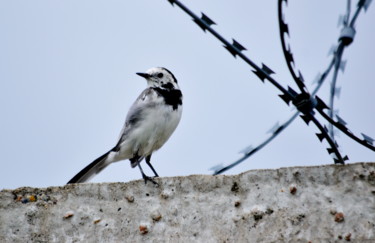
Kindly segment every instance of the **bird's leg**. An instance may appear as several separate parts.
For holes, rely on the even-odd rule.
[[[147,176],[143,171],[142,166],[141,168],[140,163],[138,163],[138,166],[141,172],[143,178],[145,182],[146,185],[148,180],[149,182],[150,180],[153,184],[160,185],[155,181],[154,181],[152,177]]]
[[[155,175],[155,177],[159,177],[159,176],[153,167],[150,162],[151,156],[153,154],[151,154],[145,158],[145,160],[147,164],[152,170]]]

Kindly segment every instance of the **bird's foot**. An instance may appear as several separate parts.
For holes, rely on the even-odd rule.
[[[149,181],[153,183],[155,185],[159,186],[159,184],[153,179],[159,176],[151,177],[148,176],[144,174],[142,176],[144,180],[144,181],[146,185],[148,180]]]

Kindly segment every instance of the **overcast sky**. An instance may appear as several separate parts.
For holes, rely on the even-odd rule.
[[[180,125],[170,139],[151,159],[160,176],[178,176],[194,174],[210,174],[209,168],[220,163],[227,164],[240,157],[239,151],[251,144],[255,146],[268,137],[267,132],[275,123],[287,120],[294,112],[277,96],[279,92],[269,83],[262,84],[245,63],[232,57],[212,35],[206,34],[184,13],[177,7],[172,7],[167,0],[139,0],[135,1],[105,0],[25,1],[1,0],[0,5],[0,106],[1,113],[0,140],[1,163],[0,188],[15,188],[23,186],[42,187],[63,185],[85,166],[114,146],[129,108],[138,95],[146,86],[145,80],[134,74],[160,65],[171,70],[177,78],[184,95],[184,111]],[[286,87],[290,85],[296,89],[286,66],[280,44],[277,17],[277,1],[238,0],[234,1],[192,0],[182,2],[198,15],[202,11],[218,24],[213,28],[229,40],[234,38],[247,48],[246,55],[259,65],[263,62],[277,73],[272,76]],[[375,34],[372,27],[375,22],[374,5],[365,13],[361,12],[356,25],[357,35],[343,55],[347,63],[345,72],[339,74],[338,86],[342,87],[340,98],[334,101],[340,115],[356,135],[362,132],[375,138],[374,94],[375,90],[374,78]],[[345,14],[346,0],[316,1],[290,1],[285,13],[291,35],[290,41],[296,64],[303,74],[309,89],[313,87],[312,80],[328,66],[331,56],[327,55],[332,45],[336,44],[341,28],[337,26],[339,14]],[[298,119],[268,146],[243,163],[226,173],[235,174],[248,170],[297,166],[309,166],[334,163],[326,151],[327,144],[319,142],[315,134],[318,130],[312,125],[306,126],[302,119]],[[96,182],[123,182],[142,178],[139,169],[131,169],[128,160],[110,166],[91,181]],[[343,153],[349,156],[351,162],[374,161],[374,153],[341,134],[337,139]],[[329,85],[327,81],[318,95],[328,103]],[[356,0],[351,8],[355,10]]]

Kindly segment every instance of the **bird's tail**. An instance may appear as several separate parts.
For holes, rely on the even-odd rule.
[[[97,174],[110,164],[107,162],[106,164],[106,158],[107,160],[109,153],[112,151],[112,149],[95,160],[83,169],[70,180],[67,184],[78,183],[82,183],[87,181],[95,175]]]

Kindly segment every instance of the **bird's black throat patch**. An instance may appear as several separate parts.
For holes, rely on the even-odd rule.
[[[157,93],[163,97],[166,104],[172,106],[173,110],[176,110],[178,107],[178,105],[182,105],[182,94],[180,90],[172,89],[153,88]]]

